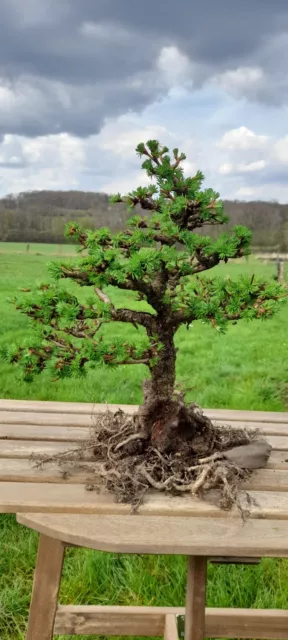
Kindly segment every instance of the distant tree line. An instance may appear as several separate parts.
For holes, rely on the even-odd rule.
[[[106,226],[114,231],[121,230],[124,226],[125,220],[131,215],[122,204],[112,206],[109,202],[109,195],[101,193],[74,191],[36,191],[21,193],[17,195],[9,195],[0,199],[0,240],[5,242],[19,242],[64,243],[63,234],[65,223],[71,220],[79,221],[83,226],[93,229]],[[253,246],[261,249],[277,248],[282,252],[288,252],[288,205],[280,204],[274,201],[270,202],[256,201],[244,202],[236,201],[225,201],[225,209],[230,218],[229,227],[238,224],[248,225],[253,231]],[[212,235],[214,230],[205,226],[205,233]]]

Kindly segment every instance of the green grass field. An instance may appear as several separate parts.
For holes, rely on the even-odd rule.
[[[288,404],[288,308],[271,321],[231,326],[226,336],[219,336],[210,327],[197,323],[187,331],[183,327],[176,336],[179,353],[177,374],[179,382],[194,390],[188,395],[203,406],[243,409],[284,411]],[[185,559],[181,557],[129,557],[69,549],[60,601],[66,604],[113,604],[184,605],[185,571]],[[145,367],[120,367],[113,371],[101,368],[81,384],[76,379],[53,384],[45,375],[29,385],[20,380],[17,369],[0,362],[0,397],[7,398],[123,403],[137,403],[141,401],[141,381],[145,375]],[[0,640],[24,640],[37,543],[37,536],[15,524],[14,516],[2,515],[0,521]],[[265,560],[257,567],[209,566],[208,597],[209,606],[288,608],[288,565],[287,561]],[[30,245],[30,253],[26,254],[26,245],[6,244],[0,245],[0,346],[13,342],[21,342],[30,331],[27,319],[15,311],[6,301],[7,297],[17,293],[21,287],[27,287],[39,280],[47,280],[46,262],[59,251],[57,246],[41,245]],[[248,262],[236,263],[215,269],[232,277],[246,271],[271,278],[275,268],[250,258]],[[115,291],[111,293],[116,304],[136,305],[133,296]],[[118,325],[117,329],[126,337],[136,330]],[[70,246],[62,246],[62,254],[73,253]],[[105,329],[114,332],[115,326]],[[88,291],[82,290],[81,297]]]
[[[28,246],[28,243],[4,242],[0,242],[0,255],[5,254],[20,255],[29,253],[29,255],[43,255],[47,257],[51,256],[68,255],[72,254],[73,256],[76,252],[75,245],[63,244],[59,245],[55,245],[43,243],[30,243]],[[27,252],[27,246],[29,247]]]

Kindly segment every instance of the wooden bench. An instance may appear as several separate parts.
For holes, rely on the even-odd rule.
[[[288,557],[288,413],[206,410],[215,422],[261,429],[274,449],[266,469],[256,471],[243,487],[240,495],[245,505],[247,492],[251,496],[250,516],[245,526],[236,508],[226,514],[214,505],[190,496],[178,498],[151,492],[141,506],[137,516],[130,515],[130,506],[116,503],[110,494],[86,490],[87,483],[97,484],[92,457],[85,462],[85,467],[75,466],[73,450],[78,447],[80,441],[90,436],[95,413],[106,410],[103,405],[0,400],[0,513],[18,513],[18,521],[41,532],[39,555],[31,613],[37,609],[33,603],[37,593],[41,594],[50,580],[52,596],[48,596],[49,621],[55,616],[55,633],[69,633],[74,624],[79,634],[92,628],[94,633],[112,634],[163,635],[172,640],[176,635],[175,615],[184,615],[184,609],[158,609],[96,608],[76,607],[69,610],[57,606],[57,596],[65,545],[74,544],[102,550],[130,553],[185,554],[189,557],[188,570],[186,620],[186,638],[190,640],[207,635],[211,637],[250,638],[288,638],[288,613],[284,611],[267,611],[207,609],[204,628],[205,579],[207,559],[211,558],[217,561],[232,557],[241,561],[264,557]],[[54,463],[39,469],[31,459],[32,454],[55,454],[70,449],[65,468]],[[33,635],[33,640],[51,638],[51,624],[49,635]],[[135,407],[121,407],[128,412],[135,412]],[[201,588],[195,588],[196,580]]]
[[[238,518],[211,518],[163,516],[103,516],[87,515],[19,514],[18,522],[40,532],[40,540],[26,640],[52,640],[53,634],[125,636],[163,636],[167,640],[178,640],[177,617],[185,615],[185,640],[201,640],[206,636],[216,638],[288,638],[288,611],[225,609],[205,609],[207,560],[221,552],[224,558],[231,559],[231,555],[236,554],[238,562],[254,556],[256,550],[262,556],[288,556],[288,521],[281,521],[252,519],[241,525]],[[58,606],[58,597],[65,549],[67,545],[120,553],[149,554],[184,554],[188,556],[186,599],[186,608],[153,607],[85,606]]]

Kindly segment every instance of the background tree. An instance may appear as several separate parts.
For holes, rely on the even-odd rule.
[[[187,405],[182,395],[175,392],[175,373],[176,353],[174,337],[181,324],[188,326],[196,320],[210,323],[217,331],[224,332],[229,322],[235,323],[239,320],[268,319],[278,310],[284,298],[282,288],[276,282],[266,283],[244,275],[238,280],[203,275],[221,262],[247,255],[250,251],[251,233],[245,226],[235,226],[230,233],[220,234],[216,239],[196,232],[206,226],[223,225],[228,220],[218,193],[212,190],[202,188],[204,177],[199,170],[194,177],[185,177],[182,164],[186,157],[175,148],[171,157],[168,149],[154,139],[138,145],[137,154],[145,159],[142,166],[151,180],[151,185],[139,188],[123,197],[119,194],[112,198],[113,203],[125,203],[131,211],[137,206],[150,215],[130,217],[125,231],[113,234],[106,227],[96,231],[86,230],[76,223],[70,223],[67,228],[67,236],[78,242],[85,255],[74,260],[53,263],[49,269],[56,280],[69,279],[82,286],[91,288],[91,295],[84,304],[72,293],[58,285],[42,284],[37,292],[33,292],[16,302],[17,308],[32,319],[37,328],[34,342],[6,350],[6,359],[23,366],[27,381],[48,367],[56,378],[86,375],[89,368],[103,364],[110,366],[146,364],[150,372],[150,379],[144,383],[144,402],[139,413],[136,432],[129,440],[147,440],[163,452],[179,449],[182,442],[193,442],[194,452],[210,453],[214,436],[210,421],[193,405]],[[145,328],[146,338],[134,344],[120,339],[106,339],[101,330],[103,323],[122,322]],[[147,302],[145,310],[118,309],[113,302],[113,290],[108,296],[107,287],[111,285],[122,290],[138,292],[138,300]]]

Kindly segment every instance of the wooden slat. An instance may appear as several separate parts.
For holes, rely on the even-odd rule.
[[[287,458],[288,456],[288,436],[273,436],[267,435],[266,437],[267,441],[272,447],[274,451],[287,451]]]
[[[203,517],[203,508],[201,517],[177,517],[149,515],[97,515],[99,516],[78,514],[17,513],[18,522],[43,534],[56,537],[68,544],[117,553],[184,554],[197,556],[205,554],[208,558],[223,556],[223,557],[254,558],[256,550],[259,557],[288,557],[288,520],[248,518],[244,524],[240,517],[230,517],[221,512],[217,518]]]
[[[9,482],[56,483],[58,484],[62,482],[72,484],[88,484],[86,483],[100,484],[99,478],[95,477],[95,467],[97,470],[97,463],[85,463],[85,468],[80,467],[74,462],[61,465],[54,463],[46,464],[40,468],[35,466],[35,463],[27,459],[0,459],[0,482]],[[259,488],[259,482],[256,487]]]
[[[54,631],[55,635],[92,635],[111,636],[116,635],[156,637],[164,635],[166,615],[185,615],[185,608],[154,607],[84,606],[60,606],[57,611]],[[288,640],[288,611],[274,610],[229,609],[217,609],[207,608],[205,620],[205,636],[216,638],[257,638],[261,640],[279,639]]]
[[[271,455],[266,466],[267,469],[283,470],[288,469],[288,452],[284,451],[282,452],[276,451],[272,451]]]
[[[220,427],[224,425],[229,427],[230,426],[233,428],[245,428],[248,430],[256,430],[265,435],[282,436],[288,436],[288,423],[277,423],[269,422],[257,423],[249,421],[231,421],[214,421],[214,423],[220,426]]]
[[[6,439],[11,440],[17,440],[40,441],[44,440],[49,441],[82,441],[87,438],[93,433],[93,429],[82,427],[64,427],[60,426],[55,428],[49,426],[23,425],[0,425],[0,440]],[[288,442],[288,436],[287,438],[287,444]]]
[[[114,502],[113,496],[104,492],[88,492],[83,485],[75,484],[48,484],[44,483],[40,485],[32,483],[2,482],[0,486],[0,512],[45,512],[117,514],[129,514],[132,508],[128,505]],[[143,515],[155,515],[211,517],[223,517],[223,510],[211,503],[191,496],[187,496],[179,498],[151,492],[139,508],[139,513]],[[242,507],[248,510],[251,518],[288,519],[288,492],[272,492],[253,491],[249,492],[251,504],[247,505],[247,492],[239,492],[239,498],[243,502]],[[225,514],[227,518],[240,517],[239,510],[235,507]]]
[[[8,425],[28,425],[51,426],[59,427],[57,426],[78,427],[92,427],[95,422],[95,417],[87,414],[53,413],[20,412],[6,411],[0,411],[0,423]]]
[[[288,470],[261,469],[254,471],[252,475],[242,486],[243,489],[261,491],[275,491],[273,492],[281,491],[288,492]],[[1,460],[0,462],[0,479],[1,477]]]
[[[84,462],[82,463],[85,468],[81,468],[81,464],[77,464],[74,460],[61,465],[49,462],[41,467],[36,467],[34,462],[28,459],[17,458],[19,459],[3,458],[0,461],[0,482],[22,482],[59,483],[63,480],[64,483],[75,484],[87,484],[87,482],[93,482],[93,484],[100,484],[99,476],[97,478],[97,462]],[[254,472],[251,477],[242,485],[243,489],[261,491],[288,492],[288,470],[261,469]]]
[[[16,411],[58,413],[74,413],[90,415],[103,411],[108,407],[112,410],[116,410],[119,408],[127,412],[133,412],[138,409],[136,405],[123,405],[82,403],[78,403],[39,401],[29,401],[2,399],[0,402],[0,410],[7,411]],[[267,422],[288,423],[288,412],[244,411],[221,409],[204,409],[205,413],[215,420],[224,420],[262,422]]]
[[[79,443],[67,441],[67,442],[30,441],[20,440],[0,440],[0,458],[30,458],[33,454],[38,455],[47,455],[51,456],[55,455],[79,448]],[[72,452],[70,455],[67,455],[67,459],[72,459],[74,456]]]
[[[93,432],[93,428],[86,427],[59,426],[56,428],[50,426],[22,425],[18,425],[0,424],[0,441],[4,439],[13,440],[42,441],[42,440],[59,442],[64,441],[81,441],[90,437]],[[288,451],[288,436],[283,436],[267,435],[265,439],[270,443],[274,450],[283,451]]]
[[[79,449],[81,439],[79,438],[72,440],[59,441],[56,434],[56,440],[34,440],[0,439],[0,458],[28,458],[34,455],[43,455],[47,454],[52,456],[62,453],[67,452],[67,459],[75,458],[74,453],[68,454],[69,450]],[[271,454],[269,468],[274,468],[273,463],[276,454],[282,452],[281,456],[276,458],[279,463],[277,468],[285,468],[286,464],[288,469],[288,439],[276,436],[272,436],[267,438],[277,449]],[[88,452],[84,458],[88,460],[94,459],[91,452],[91,457]]]
[[[0,427],[7,428],[12,425],[17,426],[37,426],[42,428],[57,427],[93,428],[97,423],[97,414],[77,413],[73,414],[69,413],[52,413],[44,412],[40,413],[36,412],[4,411],[0,411]],[[237,428],[257,429],[265,435],[282,436],[288,436],[288,422],[265,422],[261,423],[257,422],[241,420],[235,421],[231,419],[214,421],[216,425]],[[137,409],[130,406],[129,413],[133,413],[132,409]],[[103,405],[100,405],[103,409]]]

